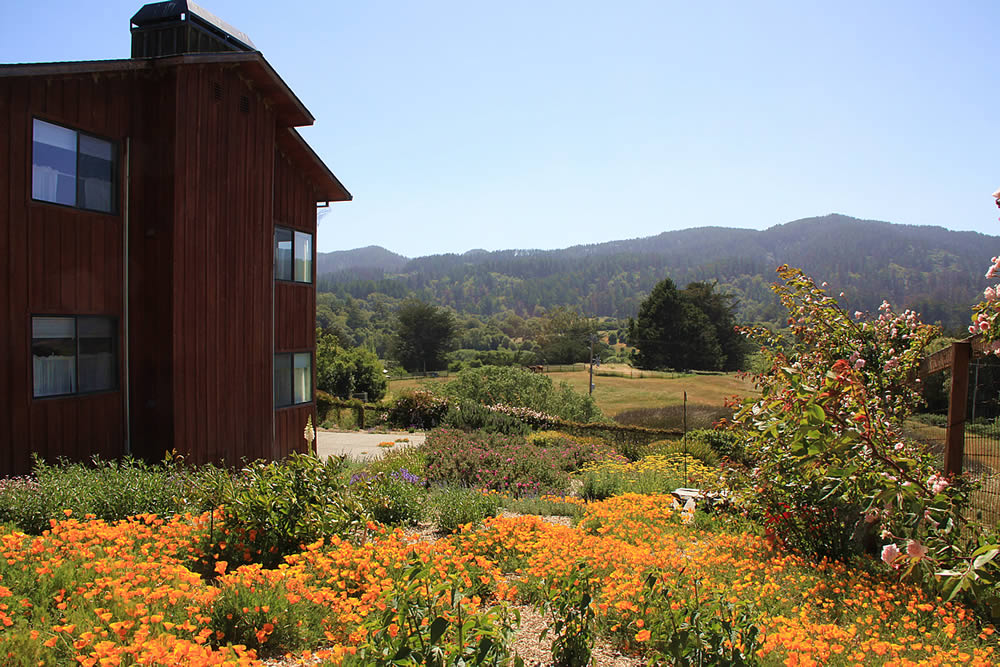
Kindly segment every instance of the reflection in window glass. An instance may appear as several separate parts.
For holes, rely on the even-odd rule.
[[[105,212],[112,212],[113,162],[113,148],[112,143],[81,134],[79,138],[79,182],[78,207]]]
[[[275,256],[274,260],[275,264],[275,278],[279,280],[292,280],[293,276],[293,233],[291,230],[282,228],[275,228],[275,237],[274,248]]]
[[[275,261],[275,279],[280,280],[311,283],[313,276],[313,238],[311,234],[280,227],[275,227],[275,239],[274,243]]]
[[[311,353],[295,353],[294,358],[293,380],[294,404],[308,402],[312,400],[312,392]]]
[[[115,388],[117,383],[117,372],[115,322],[107,318],[78,318],[79,338],[79,387],[81,392],[103,391]]]
[[[77,132],[37,119],[33,120],[32,197],[37,200],[73,206],[76,204],[76,168]]]
[[[291,355],[287,354],[276,354],[274,357],[274,399],[276,408],[292,404],[292,384],[291,361]]]
[[[32,317],[33,397],[67,395],[112,390],[118,387],[117,338],[117,323],[115,319],[104,317]]]
[[[32,180],[32,197],[36,200],[110,213],[114,208],[115,148],[112,142],[38,119],[33,119]]]
[[[76,393],[76,343],[75,320],[71,317],[60,318],[52,317],[34,317],[32,321],[32,352],[34,387],[33,393],[34,397],[40,397]]]
[[[312,235],[306,233],[295,231],[295,273],[294,280],[300,282],[312,282]]]

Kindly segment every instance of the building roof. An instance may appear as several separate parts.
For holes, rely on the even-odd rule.
[[[351,201],[353,197],[302,137],[294,128],[278,129],[276,136],[276,142],[278,146],[296,165],[306,176],[316,191],[318,201]]]
[[[288,127],[295,126],[311,125],[315,119],[304,105],[259,52],[224,52],[214,53],[177,55],[155,58],[15,64],[0,64],[0,77],[52,76],[82,74],[110,73],[128,71],[153,71],[157,69],[202,64],[234,64],[240,66],[250,80],[273,104],[280,124]]]
[[[313,125],[314,117],[259,52],[225,52],[220,53],[176,55],[156,58],[13,64],[0,64],[0,78],[52,76],[68,76],[86,74],[153,71],[166,68],[209,64],[232,64],[238,66],[253,84],[272,104],[277,116],[276,144],[301,169],[316,191],[318,201],[351,201],[352,195],[293,127]]]

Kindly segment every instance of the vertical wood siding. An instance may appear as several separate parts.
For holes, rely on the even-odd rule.
[[[108,458],[123,454],[126,440],[124,376],[117,390],[94,395],[32,400],[31,321],[32,314],[103,315],[118,319],[120,357],[127,348],[132,452],[155,461],[173,447],[193,462],[280,457],[305,448],[302,432],[308,414],[315,416],[314,403],[274,410],[272,387],[274,352],[315,350],[315,284],[274,283],[273,277],[273,236],[275,224],[312,233],[315,269],[315,193],[298,171],[275,147],[275,114],[234,65],[191,65],[153,71],[0,79],[0,474],[28,472],[32,453],[85,459],[96,453]],[[31,123],[33,115],[114,140],[122,159],[129,139],[129,196],[124,201],[124,173],[118,175],[119,213],[107,215],[31,201]],[[124,342],[124,223],[128,210],[129,340]],[[239,110],[244,96],[249,102],[249,113]]]
[[[220,66],[179,68],[176,85],[176,138],[175,142],[173,260],[173,393],[175,442],[179,450],[194,461],[224,460],[230,463],[271,455],[273,432],[271,309],[273,227],[271,217],[274,130],[275,116],[253,90],[237,76],[237,69]],[[239,111],[240,96],[249,98],[249,113]],[[222,88],[221,100],[215,97],[216,84]]]
[[[315,318],[316,298],[315,283],[316,231],[316,197],[311,187],[296,171],[285,155],[275,149],[274,170],[274,225],[311,233],[313,237],[313,281],[309,283],[275,282],[274,310],[275,352],[315,351]],[[291,451],[305,451],[306,443],[303,436],[304,427],[308,416],[312,415],[315,424],[315,401],[309,404],[276,410],[275,418],[275,457],[285,456]],[[315,393],[315,359],[313,365],[313,385]]]
[[[123,311],[122,217],[31,201],[32,118],[36,116],[120,142],[128,132],[126,117],[133,76],[45,77],[0,80],[0,258],[3,274],[0,293],[0,473],[22,473],[30,470],[32,451],[50,460],[58,455],[84,459],[95,453],[107,458],[121,454],[124,441],[123,391],[119,390],[92,395],[42,399],[32,399],[31,315],[102,315],[116,318],[121,326]]]

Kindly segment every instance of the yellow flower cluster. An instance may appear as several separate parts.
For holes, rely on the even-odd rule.
[[[620,475],[628,481],[636,481],[644,474],[655,473],[684,480],[686,475],[687,485],[707,489],[715,489],[720,487],[721,471],[689,455],[681,454],[671,454],[667,455],[651,455],[634,462],[606,462],[587,464],[582,468],[581,473],[591,472]]]

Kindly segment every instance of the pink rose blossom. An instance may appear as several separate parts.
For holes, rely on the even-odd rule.
[[[914,540],[910,540],[907,547],[907,555],[916,560],[926,557],[928,551],[927,547]]]
[[[894,564],[897,559],[902,555],[895,543],[885,544],[882,550],[881,558],[883,562],[890,566]]]

